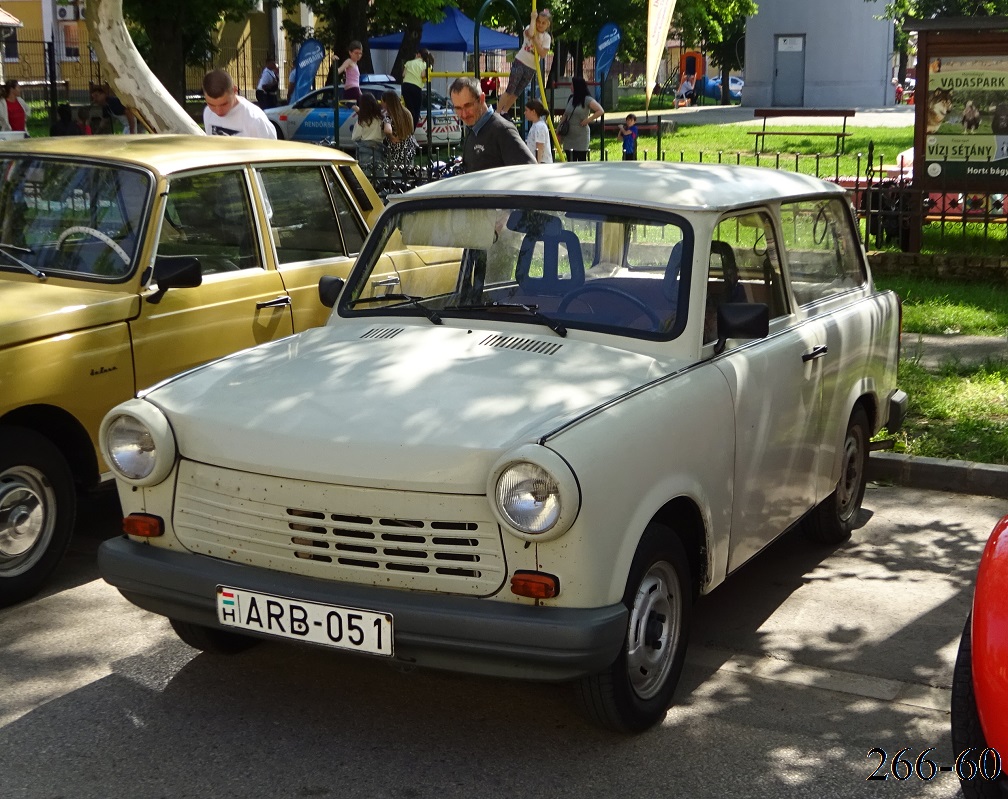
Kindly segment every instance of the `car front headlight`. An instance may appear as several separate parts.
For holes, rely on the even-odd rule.
[[[536,463],[520,462],[508,466],[498,479],[496,492],[498,507],[512,525],[523,532],[538,535],[549,531],[560,517],[561,501],[559,487],[554,477]]]
[[[176,450],[174,437],[167,419],[159,409],[146,401],[134,399],[115,407],[103,420],[99,435],[102,453],[116,476],[129,483],[140,486],[156,485],[167,477],[175,463]]]
[[[539,445],[527,444],[510,453],[499,461],[491,472],[488,491],[494,500],[492,504],[498,518],[509,532],[527,540],[545,541],[558,537],[568,530],[576,517],[580,506],[580,492],[576,479],[567,463],[555,452]]]

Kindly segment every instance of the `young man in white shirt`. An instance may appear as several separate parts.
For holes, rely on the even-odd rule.
[[[270,139],[277,139],[276,130],[263,111],[256,105],[238,94],[230,75],[222,69],[216,69],[207,73],[202,81],[206,105],[203,112],[204,128],[208,135],[240,136]]]

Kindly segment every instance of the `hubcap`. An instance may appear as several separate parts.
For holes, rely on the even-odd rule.
[[[22,573],[33,565],[44,553],[53,533],[55,522],[55,493],[43,474],[32,467],[17,466],[0,473],[0,576],[10,577]]]
[[[669,563],[661,561],[652,565],[642,580],[635,596],[630,618],[626,654],[628,674],[634,692],[643,700],[651,699],[661,690],[671,670],[679,644],[680,629],[679,616],[682,600],[681,588],[675,571]]]
[[[854,426],[849,430],[845,443],[843,462],[843,470],[837,493],[837,509],[841,520],[845,522],[849,520],[855,509],[856,500],[863,477],[863,460],[862,456],[863,446],[861,427]]]

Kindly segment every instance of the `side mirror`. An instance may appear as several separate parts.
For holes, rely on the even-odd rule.
[[[325,307],[333,308],[346,282],[341,278],[333,276],[321,276],[318,288],[320,301]]]
[[[769,306],[764,303],[721,303],[717,309],[717,330],[718,338],[714,350],[715,354],[720,354],[725,348],[727,340],[731,338],[746,339],[765,338],[769,332]]]
[[[147,298],[149,303],[158,304],[169,288],[192,288],[200,286],[202,282],[202,269],[198,258],[194,256],[184,255],[182,256],[158,256],[155,260],[152,277],[152,282],[156,283],[158,288]]]

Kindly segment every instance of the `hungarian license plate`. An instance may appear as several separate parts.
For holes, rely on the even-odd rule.
[[[216,597],[218,619],[221,624],[244,630],[382,656],[393,656],[393,619],[392,614],[323,604],[218,585]]]

